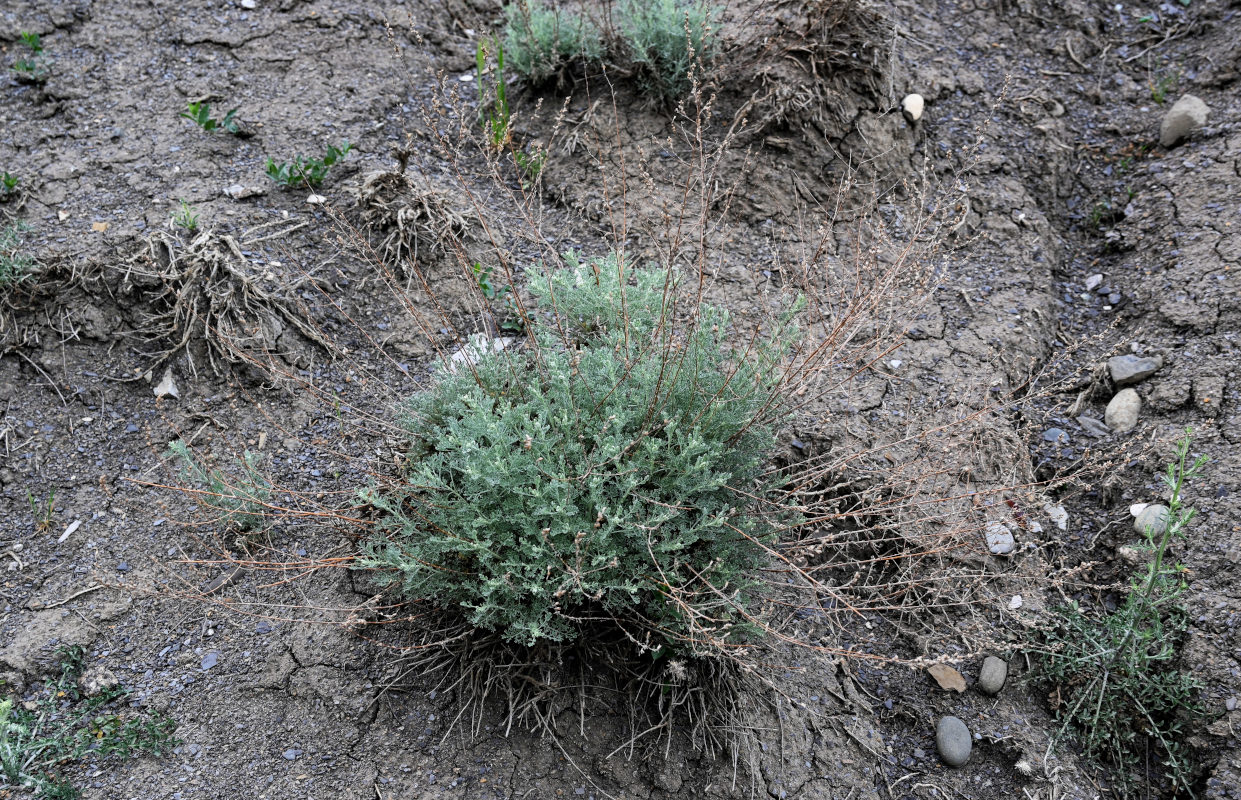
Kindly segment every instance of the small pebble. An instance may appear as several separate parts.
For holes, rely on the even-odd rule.
[[[989,695],[997,695],[1003,687],[1007,677],[1008,665],[1004,660],[994,656],[987,656],[984,661],[979,674],[977,685],[980,690]]]
[[[1047,429],[1043,434],[1043,439],[1049,442],[1053,442],[1061,444],[1068,444],[1070,440],[1067,432],[1057,427]]]
[[[998,522],[991,522],[986,526],[985,535],[987,546],[991,553],[997,555],[1006,555],[1012,553],[1016,547],[1015,538],[1007,526]]]
[[[1110,430],[1116,432],[1126,432],[1136,427],[1141,408],[1141,399],[1135,390],[1127,388],[1117,393],[1109,403],[1105,412],[1105,422]]]
[[[1142,509],[1137,515],[1134,522],[1134,529],[1143,536],[1160,537],[1166,531],[1170,520],[1170,511],[1166,506],[1159,504],[1151,504]]]

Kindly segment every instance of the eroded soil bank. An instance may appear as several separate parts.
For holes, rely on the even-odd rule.
[[[482,158],[443,159],[437,135],[475,122],[437,108],[442,83],[470,95],[478,34],[499,20],[498,3],[296,0],[128,4],[9,2],[0,13],[4,63],[20,57],[19,30],[40,33],[51,73],[42,85],[4,78],[0,167],[22,181],[0,212],[27,225],[22,247],[44,265],[47,290],[22,294],[1,330],[0,548],[6,549],[0,653],[6,692],[30,692],[49,672],[56,648],[76,643],[131,690],[134,704],[175,718],[182,743],[171,756],[66,767],[86,798],[618,797],[1106,797],[1109,775],[1048,744],[1057,727],[1040,685],[1024,682],[1021,656],[998,697],[975,690],[983,653],[1005,654],[1078,585],[1055,580],[1060,570],[1098,561],[1089,579],[1122,586],[1128,577],[1117,551],[1134,540],[1128,506],[1160,499],[1165,443],[1191,425],[1211,465],[1189,496],[1201,514],[1174,556],[1187,567],[1189,624],[1182,663],[1201,678],[1205,719],[1187,742],[1202,768],[1198,796],[1238,797],[1239,592],[1237,332],[1241,326],[1241,134],[1237,134],[1240,6],[1216,2],[1129,8],[1105,2],[883,3],[866,9],[861,41],[827,31],[777,65],[738,45],[707,141],[726,142],[726,124],[758,88],[767,100],[713,164],[729,199],[708,209],[713,299],[745,315],[761,286],[782,280],[780,255],[814,240],[815,219],[848,214],[834,205],[847,166],[878,205],[869,211],[895,233],[875,262],[899,262],[900,234],[926,186],[954,197],[931,292],[888,353],[798,428],[787,457],[881,441],[964,398],[1014,397],[984,437],[950,458],[976,481],[1047,481],[1089,461],[1093,484],[1022,507],[1043,531],[1022,530],[1016,555],[991,557],[982,538],[964,561],[1024,601],[868,617],[832,634],[838,645],[894,658],[948,657],[971,684],[963,694],[944,690],[924,672],[890,662],[790,654],[783,688],[806,708],[784,708],[745,761],[709,760],[687,747],[613,752],[628,730],[620,714],[564,712],[558,744],[482,718],[476,730],[459,720],[449,692],[389,691],[393,638],[301,620],[371,599],[367,583],[339,569],[280,586],[281,576],[222,564],[183,496],[154,485],[171,479],[166,443],[179,437],[220,455],[261,449],[289,488],[312,495],[355,488],[368,471],[367,411],[415,390],[453,331],[422,327],[339,231],[363,223],[362,176],[392,167],[396,147],[421,186],[440,189],[479,260],[497,239],[514,260],[539,258],[541,240],[600,252],[620,228],[634,253],[652,256],[684,206],[686,178],[699,168],[685,118],[647,107],[624,81],[587,80],[543,97],[514,88],[519,135],[552,148],[539,191],[538,230],[514,210]],[[261,290],[286,299],[290,316],[312,309],[316,331],[354,355],[335,362],[286,316],[263,314],[254,338],[324,393],[287,392],[256,369],[213,370],[209,350],[150,337],[169,301],[149,271],[176,252],[232,252],[220,237],[203,244],[167,223],[183,201],[197,209],[202,230],[229,236]],[[263,164],[346,140],[356,149],[325,185],[326,207],[268,182]],[[1162,358],[1162,368],[1134,386],[1143,403],[1136,428],[1120,435],[1093,427],[1116,389],[1099,366],[1117,352]],[[449,254],[421,254],[449,317],[463,332],[478,330],[477,305]],[[1157,145],[1163,113],[1187,91],[1211,108],[1206,125],[1172,148]],[[339,530],[279,537],[271,549],[283,561],[332,557],[352,546]],[[934,722],[951,713],[977,734],[969,764],[949,770],[935,753]],[[177,113],[206,97],[219,112],[237,105],[248,138],[203,134]],[[799,3],[734,3],[725,10],[724,33],[741,42],[754,20],[798,19]],[[908,91],[924,95],[927,110],[915,126],[893,110]],[[848,258],[858,227],[843,223],[831,230],[832,257]],[[157,400],[152,389],[171,366],[180,397]],[[1064,502],[1063,528],[1040,508],[1044,500]],[[45,527],[29,499],[53,498]],[[1102,589],[1080,597],[1104,606],[1117,596]]]

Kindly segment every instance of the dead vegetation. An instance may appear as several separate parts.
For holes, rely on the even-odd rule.
[[[424,260],[443,257],[455,252],[456,246],[471,237],[478,218],[471,208],[460,208],[448,191],[429,185],[420,186],[405,171],[377,171],[366,174],[354,191],[364,231],[384,237],[378,246],[379,255],[395,276],[413,276],[414,266]]]
[[[269,269],[258,269],[244,254],[233,236],[204,230],[187,243],[169,233],[155,233],[122,270],[119,281],[121,294],[139,299],[141,320],[131,335],[155,348],[143,353],[146,370],[154,370],[184,352],[191,371],[197,373],[196,357],[203,359],[214,374],[223,375],[225,365],[269,362],[288,346],[285,333],[291,330],[331,352],[333,345],[315,324],[298,293],[314,282],[306,273],[286,284]]]

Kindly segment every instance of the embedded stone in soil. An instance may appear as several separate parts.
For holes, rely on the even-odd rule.
[[[964,722],[955,716],[944,716],[938,723],[936,729],[936,744],[937,750],[945,764],[955,767],[964,765],[969,759],[972,749],[972,741],[970,732]]]
[[[1161,357],[1140,357],[1133,355],[1121,355],[1109,359],[1107,363],[1113,382],[1118,386],[1124,386],[1139,382],[1152,375],[1163,366],[1163,361]]]
[[[1109,403],[1105,411],[1105,421],[1109,429],[1115,432],[1122,433],[1131,430],[1136,426],[1141,409],[1141,400],[1136,391],[1130,388],[1126,388],[1117,393]]]
[[[1162,536],[1170,521],[1170,510],[1166,506],[1159,504],[1147,505],[1135,518],[1134,527],[1139,534],[1155,537]]]
[[[977,684],[979,689],[989,695],[997,695],[1003,687],[1007,677],[1008,665],[1006,661],[995,656],[986,656],[980,671]]]

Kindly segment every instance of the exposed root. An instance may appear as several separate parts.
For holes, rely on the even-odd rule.
[[[752,29],[753,41],[741,46],[755,54],[743,61],[753,61],[741,74],[752,88],[750,98],[736,115],[749,117],[752,132],[759,133],[774,127],[786,127],[835,139],[846,134],[858,111],[849,99],[856,95],[882,97],[890,79],[889,53],[893,36],[891,23],[866,3],[857,1],[829,2],[822,0],[784,0],[764,6],[764,16],[771,20],[775,30],[760,25]]]
[[[257,271],[232,237],[207,231],[185,244],[169,233],[156,233],[147,240],[147,246],[126,264],[121,286],[122,293],[137,293],[153,310],[144,311],[135,334],[144,340],[160,343],[163,348],[149,354],[148,370],[162,365],[197,341],[205,342],[207,360],[214,373],[221,374],[221,364],[267,363],[280,346],[281,337],[289,327],[329,351],[335,350],[292,296],[310,281],[308,275],[274,289],[275,275]]]
[[[506,736],[516,727],[558,740],[576,728],[584,736],[588,718],[619,713],[628,714],[627,735],[611,753],[629,756],[672,748],[675,736],[686,736],[689,747],[712,758],[726,754],[736,757],[761,724],[768,693],[739,661],[729,658],[669,658],[638,650],[625,632],[602,625],[573,642],[543,642],[531,648],[504,640],[498,633],[479,630],[446,614],[435,613],[418,623],[418,638],[392,666],[391,677],[376,697],[391,691],[413,689],[450,698],[455,711],[444,737],[462,729],[476,737],[486,724],[496,723]]]
[[[355,191],[363,225],[367,231],[385,234],[377,252],[395,274],[404,276],[414,273],[409,265],[419,263],[419,258],[438,257],[452,252],[458,243],[466,238],[478,219],[472,209],[456,207],[447,191],[432,187],[419,187],[404,173],[380,171],[367,174]]]

